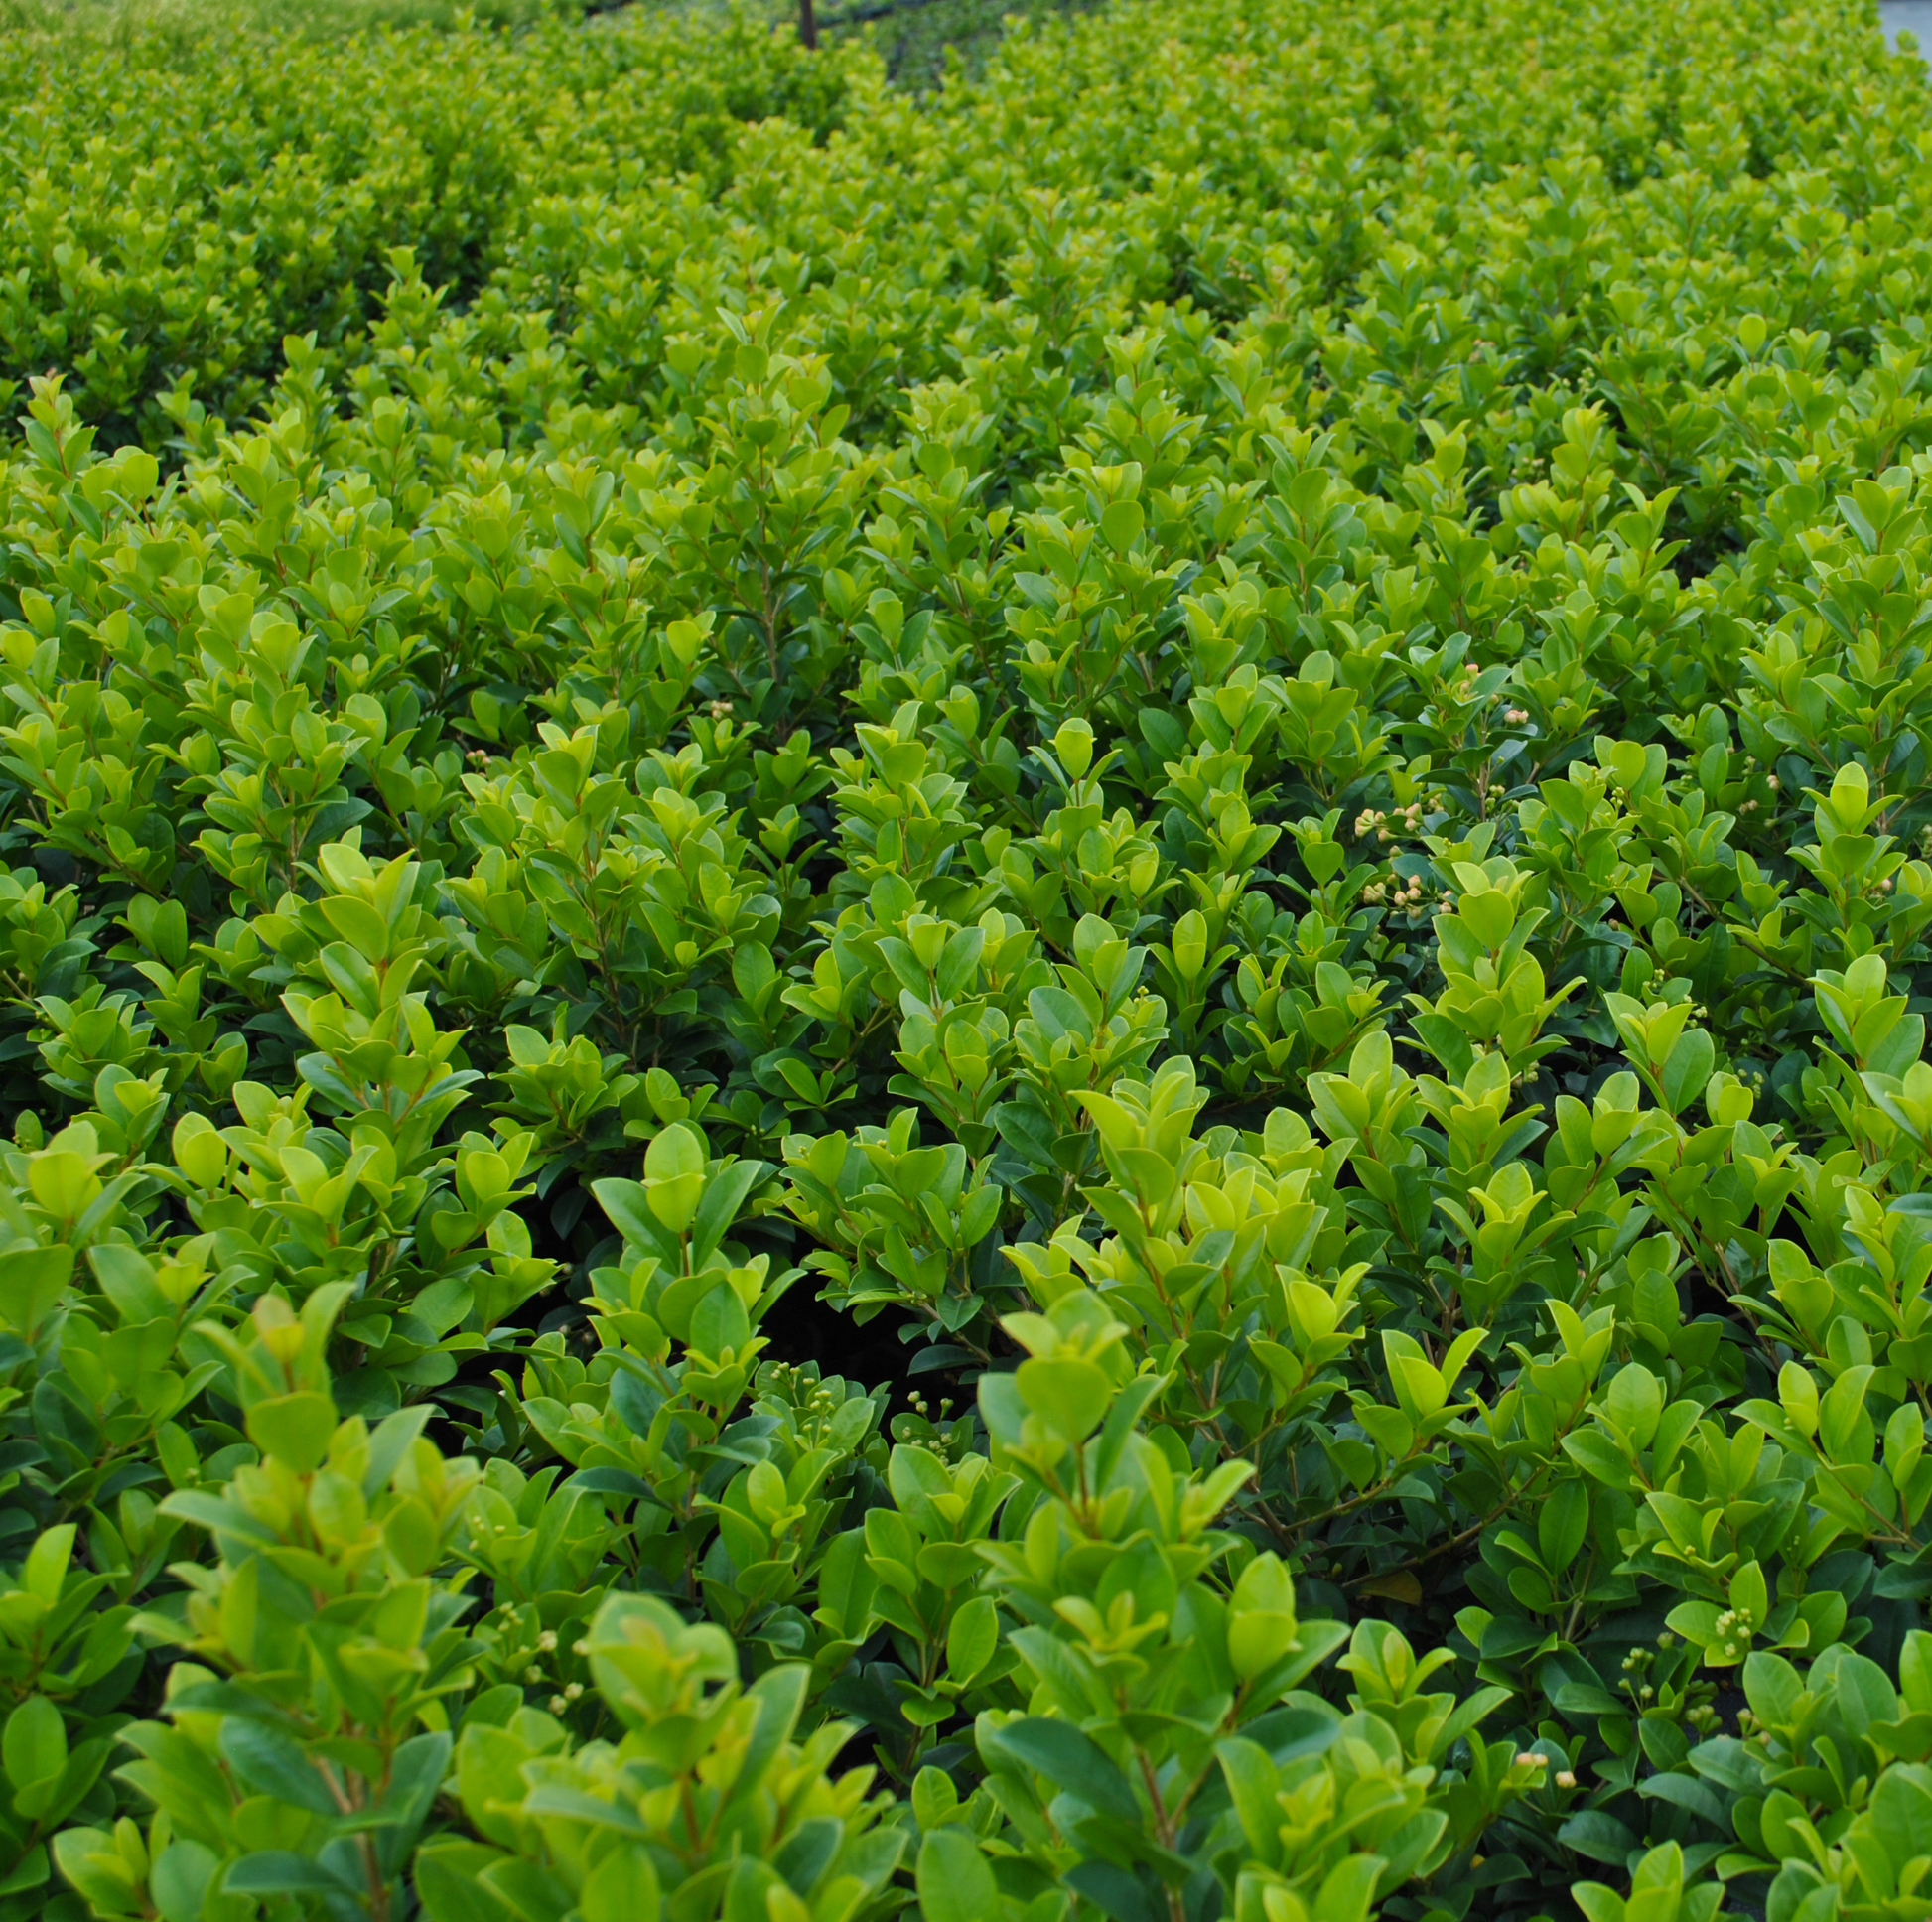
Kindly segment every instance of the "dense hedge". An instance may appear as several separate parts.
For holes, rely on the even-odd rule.
[[[1932,159],[1920,63],[1885,53],[1866,10],[1755,0],[1152,1],[1008,40],[983,81],[902,95],[867,53],[636,23],[286,42],[198,27],[0,39],[0,346],[23,423],[0,464],[0,1920],[685,1922],[1355,1922],[1585,1915],[1588,1922],[1912,1922],[1932,1910],[1931,1064],[1932,911]]]
[[[409,247],[428,280],[467,301],[514,247],[541,261],[546,223],[598,192],[647,206],[674,173],[711,192],[728,180],[741,124],[782,114],[819,137],[838,121],[851,55],[808,59],[794,42],[740,21],[716,34],[548,27],[513,38],[485,34],[253,41],[237,61],[230,33],[153,29],[112,39],[10,35],[0,49],[0,397],[17,404],[31,375],[57,367],[85,420],[161,445],[179,396],[191,393],[239,420],[259,406],[288,333],[315,333],[324,351],[339,350],[380,314],[392,250]]]

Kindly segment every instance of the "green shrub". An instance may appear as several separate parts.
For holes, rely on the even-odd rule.
[[[1913,1919],[1932,1857],[1932,206],[1922,68],[1837,6],[1148,1],[1007,35],[982,77],[907,95],[862,44],[811,56],[746,22],[283,34],[203,16],[7,34],[0,335],[21,430],[0,452],[0,1921],[664,1922],[1457,1922]]]

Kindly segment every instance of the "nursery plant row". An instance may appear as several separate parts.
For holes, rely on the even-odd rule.
[[[1932,975],[1932,159],[1922,62],[1885,51],[1867,7],[1679,0],[1146,1],[1008,36],[982,77],[904,92],[864,46],[655,20],[303,39],[191,21],[0,36],[0,370],[17,424],[0,455],[0,1922],[1915,1922],[1932,1912],[1932,1065],[1923,1060]]]

